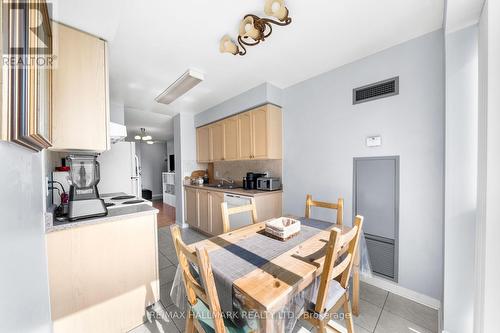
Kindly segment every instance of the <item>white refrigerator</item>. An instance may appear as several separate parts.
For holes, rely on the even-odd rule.
[[[140,198],[142,197],[141,170],[139,160],[136,154],[135,142],[119,142],[111,145],[111,149],[102,153],[97,159],[100,164],[100,181],[98,185],[99,193],[101,194],[122,192],[134,195]]]

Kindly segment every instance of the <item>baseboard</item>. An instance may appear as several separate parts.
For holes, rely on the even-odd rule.
[[[161,194],[153,194],[152,197],[153,200],[162,199],[163,199],[163,195]]]
[[[376,276],[368,277],[361,276],[361,280],[366,283],[385,290],[400,296],[411,300],[434,309],[439,311],[441,307],[441,302],[436,299],[431,297],[403,287],[395,283]]]

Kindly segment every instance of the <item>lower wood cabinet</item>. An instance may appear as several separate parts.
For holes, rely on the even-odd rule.
[[[199,229],[207,233],[211,233],[211,215],[210,217],[211,206],[209,202],[209,198],[210,192],[206,191],[198,191],[198,225]]]
[[[186,223],[194,227],[199,228],[198,211],[198,193],[197,189],[191,188],[186,188],[185,190],[186,196],[185,194],[186,204]]]
[[[220,192],[209,192],[209,200],[211,209],[210,213],[211,221],[211,231],[210,233],[214,235],[218,235],[223,233],[223,227],[222,216],[221,205],[224,201],[224,193]]]
[[[186,203],[185,207],[186,211],[186,223],[195,228],[209,235],[218,235],[223,233],[223,228],[221,207],[221,203],[224,202],[224,192],[218,191],[211,191],[208,189],[201,188],[185,187]],[[258,220],[263,221],[282,216],[282,192],[270,192],[263,195],[259,195],[254,198],[256,204]]]
[[[155,214],[132,217],[125,216],[121,219],[92,225],[78,226],[63,230],[50,232],[46,235],[51,311],[54,333],[112,333],[127,332],[143,323],[145,308],[160,300],[158,262],[157,219]]]

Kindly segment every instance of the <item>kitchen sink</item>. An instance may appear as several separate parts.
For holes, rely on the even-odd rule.
[[[239,189],[243,187],[235,185],[229,184],[223,184],[225,185],[217,184],[209,184],[204,186],[213,188],[228,189]]]

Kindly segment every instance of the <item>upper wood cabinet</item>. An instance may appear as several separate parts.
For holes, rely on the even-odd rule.
[[[197,148],[198,154],[198,162],[210,162],[228,160],[271,159],[282,159],[282,113],[280,108],[273,105],[265,105],[260,107],[197,129],[198,144]],[[206,136],[206,130],[210,130],[210,139],[209,148],[200,138]],[[209,159],[205,158],[210,155]]]
[[[197,158],[198,162],[204,162],[202,163],[210,162],[211,160],[210,136],[210,128],[208,127],[200,127],[202,128],[197,128]]]
[[[210,140],[212,156],[211,157],[211,161],[220,161],[225,159],[225,150],[224,146],[225,142],[224,133],[224,122],[219,122],[210,126]]]
[[[107,42],[96,37],[59,23],[53,22],[55,36],[53,40],[57,42],[55,63],[53,74],[53,143],[52,149],[68,151],[74,150],[95,151],[106,151],[110,146],[108,129],[109,125],[109,101],[107,55]]]
[[[239,156],[238,151],[238,117],[232,117],[227,119],[223,122],[224,126],[224,139],[225,153],[224,160],[237,160]]]
[[[250,159],[252,156],[252,119],[251,112],[246,112],[238,116],[238,128],[239,132],[238,136],[239,158],[241,160]]]
[[[269,112],[266,106],[255,110],[251,111],[252,125],[252,153],[251,158],[260,159],[268,157],[268,137],[271,133],[268,132],[275,129],[268,129],[268,122]]]

